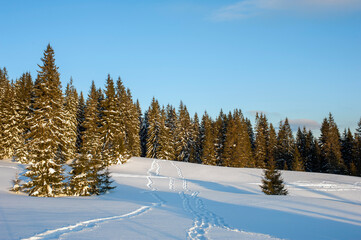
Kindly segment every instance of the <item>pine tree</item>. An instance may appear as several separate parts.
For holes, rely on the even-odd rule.
[[[106,177],[104,174],[106,168],[106,164],[102,159],[102,140],[101,121],[102,123],[101,104],[102,99],[101,92],[96,89],[94,82],[92,82],[91,88],[89,93],[84,111],[84,120],[81,127],[85,130],[82,133],[82,143],[78,157],[71,165],[72,168],[70,180],[70,194],[77,196],[98,195],[103,192],[102,187],[102,183]]]
[[[49,44],[44,53],[44,57],[41,59],[43,63],[39,70],[34,89],[34,111],[31,124],[28,144],[30,165],[27,168],[26,176],[31,180],[23,185],[24,189],[32,196],[54,197],[64,193],[64,184],[63,167],[61,163],[62,155],[61,149],[64,145],[64,118],[63,100],[60,81],[59,77],[58,68],[55,64],[54,52]]]
[[[85,129],[83,124],[85,120],[85,106],[86,108],[84,97],[82,92],[81,91],[79,98],[78,96],[79,102],[78,100],[77,118],[77,139],[76,141],[77,153],[80,153],[80,148],[81,150],[83,142],[82,140]]]
[[[163,106],[161,110],[160,122],[159,137],[159,148],[158,157],[159,159],[174,160],[175,155],[174,154],[174,149],[169,143],[171,138],[173,138],[173,134],[172,136],[171,133],[170,128],[166,125],[166,121],[167,117],[166,111]]]
[[[228,121],[226,133],[226,137],[224,145],[223,162],[224,166],[235,167],[254,167],[252,160],[252,151],[246,123],[240,110],[235,110],[233,114],[229,113],[228,116]]]
[[[116,94],[113,79],[108,75],[106,83],[105,98],[102,102],[102,125],[101,129],[102,137],[102,156],[105,166],[108,166],[114,164],[118,164],[123,162],[129,157],[126,155],[125,138],[125,130],[121,123],[121,113],[117,105],[118,99],[117,101]]]
[[[258,112],[256,115],[256,128],[255,149],[255,153],[256,167],[263,168],[265,165],[267,161],[268,157],[267,148],[269,135],[268,128],[268,124],[266,116],[263,114],[258,115]]]
[[[192,144],[191,149],[190,162],[195,163],[201,163],[201,151],[202,153],[201,144],[200,125],[198,115],[196,112],[192,120]]]
[[[201,131],[201,145],[202,151],[201,156],[202,164],[211,165],[215,165],[217,164],[216,153],[214,143],[214,139],[213,122],[212,120],[207,113],[208,112],[205,112],[202,118],[201,128],[200,133]]]
[[[147,128],[146,153],[146,157],[149,158],[158,158],[158,153],[160,149],[159,138],[159,134],[161,126],[161,114],[160,107],[158,101],[154,98],[153,98],[147,114]]]
[[[65,143],[63,147],[64,157],[63,161],[64,163],[70,160],[74,160],[76,156],[75,156],[77,151],[77,147],[76,143],[78,135],[77,131],[78,123],[78,117],[77,119],[79,101],[77,92],[72,83],[72,79],[70,79],[70,83],[68,83],[66,88],[64,101],[65,119],[65,127],[66,129],[64,135],[65,139]]]
[[[126,147],[128,155],[129,156],[140,156],[141,151],[140,144],[140,138],[139,133],[140,129],[139,118],[139,113],[140,109],[138,109],[139,105],[134,104],[133,102],[131,93],[129,89],[127,89],[126,96],[128,108],[127,114],[128,116],[127,118],[125,131],[126,135]]]
[[[323,165],[322,166],[322,171],[330,173],[342,173],[346,170],[343,161],[341,151],[341,141],[339,131],[331,113],[330,113],[328,118],[325,118],[322,124],[321,129],[321,135],[320,139],[322,156]]]
[[[352,175],[361,176],[361,118],[358,123],[358,126],[356,130],[354,140],[355,138],[354,154],[355,154],[353,163],[351,163],[352,171]]]
[[[144,116],[141,120],[140,131],[140,139],[141,153],[141,157],[146,157],[147,153],[147,148],[148,130],[149,126],[148,121],[148,110],[146,110],[144,114]]]
[[[295,147],[294,154],[294,158],[292,162],[292,170],[295,171],[304,171],[304,162],[300,153],[296,145]]]
[[[269,128],[268,140],[267,149],[267,155],[268,157],[267,162],[270,160],[275,161],[275,156],[277,149],[277,135],[272,123],[270,123]],[[266,162],[266,167],[267,165],[268,164]]]
[[[165,125],[169,131],[168,135],[169,134],[167,139],[168,159],[172,160],[176,160],[177,159],[176,150],[176,145],[177,141],[176,132],[178,117],[176,111],[174,107],[168,104],[166,108],[166,116]]]
[[[346,132],[346,129],[345,128],[341,141],[341,149],[342,159],[343,159],[347,170],[347,174],[352,174],[350,173],[355,171],[350,169],[352,168],[352,165],[353,161],[354,163],[355,153],[355,142],[352,134],[349,128]]]
[[[176,160],[180,161],[189,162],[191,151],[192,128],[192,125],[189,113],[185,105],[181,102],[179,108],[178,113],[178,117],[176,125]]]
[[[222,109],[219,114],[219,115],[214,123],[215,143],[215,149],[216,153],[217,165],[222,165],[223,160],[222,157],[224,149],[224,145],[226,138],[227,116],[223,113]]]
[[[11,158],[15,155],[15,151],[21,144],[21,138],[18,137],[22,135],[22,130],[19,125],[17,121],[18,117],[16,102],[16,98],[14,85],[12,82],[5,85],[3,100],[1,108],[1,129],[2,135],[1,142],[0,155],[4,158]]]
[[[264,176],[262,180],[261,190],[267,195],[286,195],[289,193],[288,192],[284,185],[283,180],[281,176],[281,172],[277,170],[276,171],[276,166],[275,162],[271,159],[268,163],[267,168],[264,172]]]
[[[280,124],[277,140],[276,160],[278,168],[287,170],[291,168],[292,160],[293,160],[294,148],[294,140],[293,136],[292,131],[288,122],[288,120],[286,117],[284,124],[281,120]]]
[[[32,108],[33,88],[33,82],[30,73],[25,73],[15,82],[15,103],[17,114],[16,121],[20,132],[19,136],[19,145],[15,147],[15,154],[17,160],[23,163],[28,163],[28,151],[26,148],[28,139],[27,138],[30,132],[30,121],[32,112]]]

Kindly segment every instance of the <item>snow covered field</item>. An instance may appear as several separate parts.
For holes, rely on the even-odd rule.
[[[296,172],[282,172],[290,194],[286,196],[267,196],[262,193],[259,186],[261,181],[262,169],[242,169],[207,166],[173,161],[138,158],[132,158],[126,164],[111,167],[112,177],[117,188],[110,193],[102,196],[86,197],[38,198],[8,192],[16,172],[21,173],[25,167],[8,161],[0,161],[0,239],[159,239],[318,239],[361,239],[361,178],[327,174]]]

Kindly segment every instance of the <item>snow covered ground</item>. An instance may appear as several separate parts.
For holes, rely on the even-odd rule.
[[[15,176],[16,172],[20,173],[24,170],[24,166],[4,160],[0,161],[0,239],[154,239],[255,239],[259,240],[282,239],[361,239],[361,178],[327,174],[296,172],[282,172],[290,194],[286,196],[266,196],[260,190],[262,169],[242,169],[207,166],[173,161],[138,158],[132,158],[126,164],[111,167],[112,176],[117,187],[110,193],[102,196],[84,197],[38,198],[9,192],[11,181]]]

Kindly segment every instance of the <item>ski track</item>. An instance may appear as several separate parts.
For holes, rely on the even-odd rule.
[[[53,230],[49,230],[31,237],[29,238],[23,238],[23,240],[33,240],[48,239],[46,240],[52,239],[56,239],[60,238],[63,234],[82,231],[83,230],[92,228],[96,226],[96,224],[113,220],[117,220],[122,219],[138,216],[148,211],[153,207],[151,206],[142,206],[134,211],[129,213],[118,216],[103,218],[94,219],[77,223],[78,224],[70,225],[65,227],[59,228]]]
[[[179,177],[182,181],[183,190],[179,192],[179,196],[181,197],[184,210],[189,213],[193,216],[193,226],[188,230],[187,235],[187,239],[196,240],[203,240],[207,239],[206,235],[213,226],[235,232],[243,232],[243,231],[229,227],[224,221],[223,218],[208,210],[206,208],[201,198],[198,197],[199,192],[190,190],[188,186],[187,180],[185,179],[181,170],[174,162],[170,162],[176,169]]]
[[[135,217],[147,212],[153,208],[158,207],[164,204],[166,202],[156,193],[157,189],[153,185],[154,183],[152,179],[154,176],[153,172],[155,171],[155,176],[158,176],[160,172],[160,166],[158,160],[154,159],[150,167],[147,172],[148,176],[145,177],[148,179],[147,186],[150,190],[150,194],[157,200],[157,203],[154,203],[150,206],[143,206],[129,213],[117,216],[108,217],[104,218],[99,218],[85,221],[72,225],[51,230],[48,230],[42,233],[37,234],[29,238],[24,238],[21,240],[42,240],[59,239],[62,235],[70,233],[78,232],[83,230],[87,230],[91,228],[94,228],[97,224],[106,222],[114,220],[126,219],[127,218]],[[171,186],[171,183],[168,184]]]

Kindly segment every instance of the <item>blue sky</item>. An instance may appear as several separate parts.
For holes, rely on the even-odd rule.
[[[6,67],[11,78],[15,79],[28,70],[35,77],[44,50],[49,41],[54,48],[63,86],[73,77],[76,88],[87,94],[92,80],[100,87],[104,87],[108,72],[115,80],[119,75],[132,92],[134,98],[139,100],[143,109],[148,108],[153,96],[163,104],[169,103],[178,107],[180,99],[186,104],[191,114],[195,112],[201,114],[206,110],[214,118],[222,108],[226,112],[240,107],[245,115],[253,120],[255,111],[265,112],[271,122],[277,125],[280,120],[288,117],[294,125],[305,124],[312,129],[317,129],[323,118],[332,112],[341,131],[347,126],[354,130],[361,116],[361,0],[272,0],[216,1],[212,0],[178,1],[145,1],[2,1],[0,19],[0,67]]]

